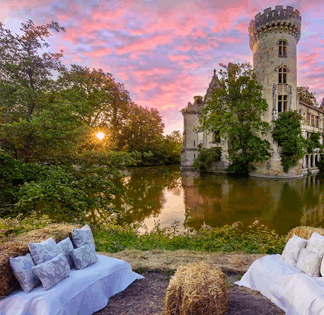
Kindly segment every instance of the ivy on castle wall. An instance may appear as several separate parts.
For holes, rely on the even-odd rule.
[[[207,170],[211,165],[211,164],[215,162],[220,161],[221,155],[221,148],[219,147],[211,147],[213,148],[205,149],[201,149],[198,156],[195,160],[193,164],[194,167],[202,171]]]
[[[301,116],[296,112],[289,111],[280,113],[278,119],[274,123],[272,134],[273,138],[278,144],[281,148],[281,162],[284,172],[288,172],[290,168],[296,166],[298,162],[304,155],[304,140],[302,136],[301,125]]]

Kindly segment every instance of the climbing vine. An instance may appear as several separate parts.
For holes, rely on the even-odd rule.
[[[272,134],[273,138],[278,144],[281,148],[281,162],[283,169],[286,173],[290,170],[289,169],[297,165],[298,161],[303,157],[304,153],[304,141],[302,136],[301,125],[301,116],[296,112],[289,111],[280,113],[278,119],[274,123]]]
[[[320,133],[312,133],[310,137],[309,138],[305,140],[305,148],[307,152],[308,153],[312,153],[315,148],[320,148],[322,152],[323,148],[323,146],[320,142]]]
[[[197,169],[201,170],[205,170],[214,162],[220,161],[221,155],[221,148],[219,147],[211,147],[213,148],[205,149],[201,149],[198,156],[195,160],[193,166]]]

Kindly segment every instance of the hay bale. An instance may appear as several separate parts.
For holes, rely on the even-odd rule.
[[[298,226],[289,231],[288,235],[287,235],[286,239],[287,243],[289,239],[294,235],[298,236],[305,239],[309,239],[313,232],[316,232],[324,236],[324,229],[319,227],[318,228],[306,226]]]
[[[196,315],[200,314],[209,315],[222,315],[227,313],[229,298],[227,286],[227,279],[223,272],[218,268],[209,263],[203,262],[198,262],[179,267],[174,275],[170,280],[168,287],[166,291],[164,307],[164,315]]]
[[[58,242],[64,239],[68,236],[71,236],[72,227],[76,227],[75,225],[65,224],[52,224],[42,229],[30,231],[13,238],[5,238],[1,240],[0,247],[0,298],[6,296],[15,290],[20,289],[20,285],[13,274],[9,262],[9,258],[19,256],[25,255],[28,251],[28,243],[33,243],[40,242],[47,239],[51,237],[57,242]]]

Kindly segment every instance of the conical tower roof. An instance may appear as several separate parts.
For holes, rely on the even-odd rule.
[[[204,100],[205,100],[211,96],[213,92],[215,88],[216,89],[220,86],[220,82],[215,69],[214,68],[214,73],[211,81],[205,95]]]

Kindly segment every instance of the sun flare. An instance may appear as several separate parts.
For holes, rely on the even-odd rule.
[[[102,140],[105,136],[106,135],[102,132],[98,132],[96,135],[96,137],[100,140]]]

